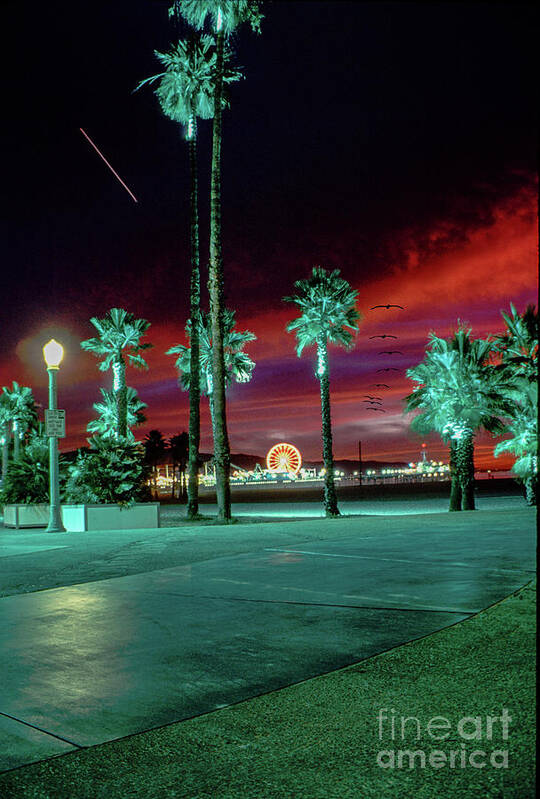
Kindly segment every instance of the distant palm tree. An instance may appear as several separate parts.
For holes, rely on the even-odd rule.
[[[181,491],[182,499],[185,495],[185,471],[189,456],[189,435],[184,431],[170,438],[168,442],[171,458],[173,470],[173,481],[171,493],[171,498],[174,498],[176,472],[179,471],[181,475]]]
[[[152,468],[154,479],[154,488],[157,492],[157,478],[158,474],[157,469],[158,465],[163,462],[167,448],[167,442],[160,430],[153,429],[148,433],[143,441],[145,456],[145,462],[149,464]]]
[[[98,414],[98,418],[90,422],[87,426],[87,431],[96,434],[105,439],[116,438],[117,416],[117,405],[114,392],[99,388],[102,395],[102,401],[93,404],[93,408]],[[127,427],[126,440],[131,443],[135,441],[131,428],[142,424],[147,420],[143,410],[148,405],[140,400],[135,389],[127,385],[126,390],[127,412]]]
[[[232,381],[239,382],[249,382],[256,363],[242,350],[248,342],[256,340],[256,335],[249,331],[235,331],[235,312],[225,307],[224,312],[224,344],[225,380],[227,387]],[[213,436],[216,437],[216,415],[214,401],[214,383],[212,365],[213,346],[211,318],[209,314],[202,314],[199,332],[200,350],[200,378],[201,392],[208,396],[212,423]],[[179,384],[184,390],[189,390],[191,377],[191,347],[179,344],[172,347],[165,353],[178,355],[175,365],[179,374]],[[191,342],[192,329],[190,321],[186,326],[186,335]]]
[[[24,441],[26,434],[30,429],[35,429],[37,425],[37,410],[31,387],[21,386],[14,380],[11,389],[3,386],[4,401],[7,407],[7,414],[11,420],[11,425],[13,436],[13,456],[14,460],[18,460],[20,456],[21,442]]]
[[[170,12],[181,16],[196,29],[202,30],[208,18],[216,37],[216,75],[214,85],[214,102],[211,189],[210,252],[209,275],[210,312],[212,323],[213,355],[213,397],[215,416],[214,456],[216,467],[216,495],[218,507],[218,519],[227,522],[231,520],[230,477],[230,452],[226,419],[224,344],[224,295],[221,227],[221,151],[222,129],[222,103],[224,67],[224,41],[244,22],[248,22],[254,31],[259,32],[262,16],[257,3],[252,0],[174,0]]]
[[[357,291],[353,290],[347,281],[340,276],[340,270],[327,271],[320,267],[315,267],[309,279],[295,281],[296,295],[284,298],[285,301],[294,303],[301,312],[300,316],[287,325],[287,332],[296,331],[297,341],[297,353],[299,357],[305,347],[315,344],[317,348],[317,365],[316,374],[320,384],[323,452],[325,475],[324,504],[326,516],[338,516],[339,512],[334,480],[334,467],[330,402],[328,344],[336,344],[349,349],[353,346],[355,333],[357,332],[360,315],[356,307]]]
[[[508,423],[508,430],[513,436],[497,444],[494,451],[496,457],[505,452],[513,453],[517,458],[511,469],[525,486],[527,504],[537,505],[538,481],[538,376],[538,314],[534,306],[529,305],[521,316],[512,304],[510,314],[502,313],[506,326],[506,333],[495,340],[495,347],[501,358],[501,362],[498,366],[503,380],[504,394],[511,404],[511,410]]]
[[[200,278],[197,163],[197,118],[208,119],[214,115],[214,88],[216,65],[215,40],[211,36],[193,34],[189,40],[181,41],[167,53],[155,51],[155,55],[166,68],[164,72],[141,81],[138,87],[160,80],[156,93],[164,114],[184,127],[184,134],[189,146],[190,178],[190,232],[191,254],[190,299],[190,318],[192,322],[192,370],[190,386],[189,438],[188,503],[187,518],[196,518],[198,514],[198,472],[200,433],[200,393],[198,359],[199,347],[197,322],[200,312]],[[227,83],[240,78],[240,73],[225,66],[223,80]],[[222,107],[227,106],[225,95],[222,99]]]
[[[134,315],[122,309],[114,308],[109,311],[107,316],[102,319],[94,317],[89,319],[98,332],[98,336],[81,342],[82,349],[104,359],[98,366],[102,372],[112,367],[113,377],[113,391],[115,399],[117,412],[117,419],[115,429],[116,438],[126,439],[128,424],[127,419],[128,407],[126,379],[125,375],[126,365],[125,355],[129,364],[142,369],[149,369],[147,364],[140,353],[153,346],[149,343],[140,344],[140,338],[144,336],[150,325],[148,321],[141,319],[135,319]]]
[[[450,444],[450,461],[453,482],[450,510],[474,510],[474,435],[482,427],[494,435],[500,434],[505,428],[501,418],[509,412],[509,403],[503,399],[501,378],[490,361],[493,345],[491,341],[470,338],[470,330],[460,327],[451,339],[443,339],[431,334],[424,361],[407,371],[407,376],[418,384],[405,399],[407,412],[418,410],[422,412],[411,421],[411,428],[422,433],[433,430],[439,433],[444,440]]]

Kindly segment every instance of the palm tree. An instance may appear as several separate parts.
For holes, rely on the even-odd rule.
[[[11,415],[10,404],[6,394],[3,390],[0,396],[0,442],[2,446],[2,467],[1,480],[3,486],[7,474],[9,461],[9,451],[11,435]]]
[[[450,446],[450,463],[453,482],[452,486],[450,510],[474,510],[474,435],[482,427],[493,435],[499,435],[504,428],[500,417],[508,414],[509,404],[502,396],[502,381],[490,359],[494,343],[487,340],[469,338],[471,331],[460,326],[451,339],[446,340],[431,334],[424,360],[415,367],[407,371],[407,376],[417,383],[412,393],[405,398],[407,412],[419,409],[421,413],[411,422],[411,428],[422,433],[435,429]]]
[[[116,438],[126,439],[128,424],[127,418],[128,412],[127,388],[125,375],[126,363],[124,352],[129,364],[138,368],[148,369],[148,365],[139,353],[153,346],[149,343],[140,343],[141,338],[150,326],[149,322],[143,319],[135,319],[134,315],[122,309],[114,308],[109,311],[107,316],[102,319],[94,317],[90,320],[98,332],[98,336],[81,342],[81,348],[105,359],[99,365],[100,371],[105,371],[112,366],[113,378],[113,393],[115,398],[117,417],[115,427]]]
[[[494,343],[495,349],[502,357],[502,367],[507,377],[518,376],[523,376],[533,381],[537,381],[537,368],[539,329],[538,313],[534,305],[528,305],[522,316],[517,313],[515,306],[510,303],[511,315],[501,312],[507,328],[506,333],[496,339]]]
[[[7,406],[7,413],[11,420],[11,424],[13,435],[13,456],[14,460],[18,460],[20,456],[20,446],[25,437],[28,430],[37,427],[37,410],[31,387],[21,386],[14,380],[10,391],[7,387],[3,387],[4,401]]]
[[[514,381],[512,389],[508,390],[507,396],[514,397],[514,408],[508,424],[508,429],[511,433],[512,437],[497,444],[493,452],[496,457],[503,453],[508,452],[516,456],[516,460],[512,467],[512,471],[524,483],[527,505],[537,505],[538,483],[538,384],[520,378]]]
[[[98,414],[98,418],[90,422],[87,426],[87,431],[96,434],[105,439],[116,438],[117,412],[116,399],[113,392],[100,388],[102,396],[102,401],[93,404],[93,408]],[[127,425],[126,440],[132,444],[135,439],[130,427],[142,425],[147,420],[142,410],[148,406],[138,398],[137,392],[133,387],[126,386],[127,414]]]
[[[522,315],[518,314],[512,303],[510,315],[501,312],[507,329],[505,334],[497,338],[495,344],[496,351],[501,354],[501,362],[498,367],[504,381],[504,392],[511,405],[508,429],[513,437],[496,445],[494,452],[496,457],[505,452],[509,452],[517,456],[512,470],[525,486],[527,504],[536,505],[538,488],[538,383],[537,379],[538,351],[538,314],[534,306],[529,305]]]
[[[185,471],[189,456],[189,435],[184,431],[170,438],[168,443],[171,456],[173,471],[173,481],[171,493],[171,498],[174,498],[175,480],[177,469],[181,474],[181,494],[183,499],[185,495]],[[198,471],[198,463],[197,465],[197,473]]]
[[[208,119],[213,116],[214,106],[213,96],[216,64],[215,42],[212,36],[194,34],[189,40],[181,41],[167,53],[153,52],[165,67],[165,71],[142,81],[137,88],[160,79],[156,94],[164,114],[184,127],[184,134],[189,146],[190,180],[190,236],[191,258],[190,293],[190,316],[193,333],[191,343],[193,356],[190,389],[189,436],[188,499],[187,517],[195,519],[198,515],[198,472],[200,433],[200,393],[198,359],[199,347],[197,322],[200,312],[200,280],[197,161],[197,118]],[[227,83],[241,78],[240,72],[224,68],[223,80]],[[222,108],[227,105],[226,97],[222,97]]]
[[[249,331],[235,331],[235,312],[225,307],[224,312],[224,346],[225,380],[227,386],[233,381],[241,383],[250,382],[255,363],[242,349],[248,342],[256,340],[256,335]],[[215,405],[215,387],[212,367],[213,363],[213,349],[212,324],[209,314],[202,314],[199,331],[200,351],[200,380],[201,392],[208,396],[215,447],[216,426],[217,420]],[[175,363],[179,376],[179,385],[186,390],[190,390],[192,347],[179,344],[170,348],[166,354],[175,354],[179,356]],[[186,337],[191,341],[192,331],[190,320],[186,326]]]
[[[164,459],[167,448],[167,442],[160,430],[152,429],[146,436],[143,443],[145,453],[144,458],[146,463],[150,465],[154,474],[154,488],[157,493],[157,467]]]
[[[297,341],[297,353],[299,358],[305,346],[317,345],[317,365],[316,374],[320,383],[323,453],[325,472],[324,502],[326,515],[332,517],[339,515],[334,479],[334,469],[330,402],[328,344],[336,344],[349,349],[354,345],[354,335],[358,330],[360,315],[356,307],[357,291],[353,290],[347,281],[339,276],[340,270],[334,270],[328,273],[323,267],[314,267],[310,279],[295,281],[296,295],[284,298],[285,301],[292,302],[300,309],[301,315],[287,325],[287,332],[296,331]]]
[[[216,35],[216,70],[214,86],[214,99],[211,187],[210,255],[209,272],[210,313],[212,321],[214,402],[215,421],[214,456],[216,467],[216,495],[218,507],[218,519],[227,522],[231,520],[230,477],[230,452],[226,419],[224,344],[224,296],[221,228],[221,171],[222,103],[224,67],[224,42],[242,22],[248,22],[254,31],[259,32],[262,15],[255,0],[174,0],[169,13],[180,15],[196,29],[202,30],[208,18]]]

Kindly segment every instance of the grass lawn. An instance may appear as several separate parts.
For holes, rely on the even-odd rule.
[[[7,799],[123,799],[127,797],[213,799],[407,799],[526,799],[534,795],[535,588],[530,584],[512,596],[457,625],[352,666],[191,720],[24,767],[0,776],[0,798]],[[423,750],[428,760],[431,749],[446,753],[447,762],[438,769],[427,763],[423,769],[418,756],[412,769],[407,755],[401,768],[378,766],[376,757],[381,750]],[[486,739],[486,716],[499,717],[505,708],[509,713],[508,738],[503,741],[501,721],[494,722],[491,740]],[[392,742],[390,722],[386,720],[380,740],[378,715],[381,708],[396,716],[395,738]],[[476,723],[465,722],[460,736],[458,721],[468,716],[481,718],[481,740],[465,739],[477,730]],[[489,761],[493,750],[508,750],[508,766],[495,768]],[[444,740],[433,740],[425,727],[437,715],[448,720],[449,726],[431,727],[434,735],[447,735]],[[460,764],[474,750],[486,752],[475,761],[484,767]],[[421,729],[417,740],[417,721],[406,722],[405,739],[401,740],[400,717],[416,717]],[[453,768],[449,766],[450,751],[457,752]],[[504,755],[498,754],[495,761],[502,765]]]

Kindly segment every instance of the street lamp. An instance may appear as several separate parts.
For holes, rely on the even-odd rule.
[[[62,425],[58,426],[58,417],[62,417],[57,408],[57,394],[56,375],[64,354],[64,350],[61,344],[52,339],[43,347],[43,354],[49,377],[49,412],[45,411],[46,419],[46,434],[49,438],[49,467],[50,505],[49,522],[46,532],[66,532],[62,519],[60,501],[59,477],[58,437],[65,434]]]

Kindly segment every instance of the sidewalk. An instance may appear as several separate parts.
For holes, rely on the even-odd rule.
[[[50,578],[53,559],[64,556],[60,575],[72,576],[67,564],[86,570],[87,583],[0,599],[3,624],[0,646],[4,652],[3,697],[4,768],[102,742],[209,711],[352,663],[452,624],[511,593],[529,580],[534,568],[533,512],[525,507],[518,512],[485,512],[397,517],[361,517],[333,520],[90,534],[15,533],[1,534],[8,547],[34,547],[4,559],[20,580],[26,562],[34,580],[39,566]],[[105,545],[111,553],[131,551],[132,559],[123,558],[130,576],[95,580],[96,560]],[[171,565],[173,553],[179,565],[164,569],[152,569],[157,544]],[[218,541],[228,557],[210,557]],[[63,548],[35,550],[39,546]]]

